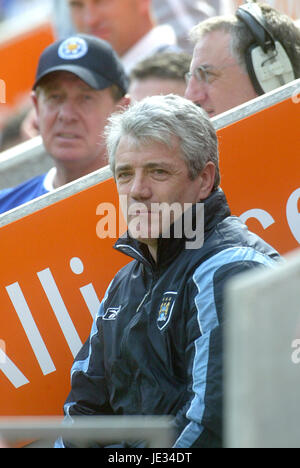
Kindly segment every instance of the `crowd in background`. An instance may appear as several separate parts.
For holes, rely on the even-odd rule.
[[[169,25],[175,31],[177,44],[180,50],[192,56],[193,49],[193,45],[189,37],[189,33],[193,27],[208,18],[229,13],[234,13],[236,6],[242,3],[242,0],[201,0],[196,2],[195,0],[167,0],[163,2],[160,0],[152,0],[152,11],[156,25]],[[60,39],[68,36],[76,32],[75,28],[71,21],[69,9],[66,0],[45,0],[42,2],[38,0],[0,0],[0,34],[1,32],[1,22],[5,24],[5,20],[12,21],[10,28],[13,32],[14,25],[13,21],[21,20],[23,24],[29,19],[36,17],[41,13],[52,12],[51,16],[54,27],[55,35]],[[12,133],[19,126],[19,122],[23,121],[26,111],[23,99],[17,112],[6,105],[0,111],[0,152],[15,144],[18,139],[18,134],[15,140],[14,134],[11,136],[11,121],[13,122],[12,127]],[[13,142],[6,145],[3,144],[3,128],[8,128],[9,138]],[[269,4],[276,7],[280,0],[264,0]],[[292,14],[297,14],[296,6]],[[128,73],[127,67],[125,62],[125,68]],[[1,78],[1,66],[0,68],[0,80]]]

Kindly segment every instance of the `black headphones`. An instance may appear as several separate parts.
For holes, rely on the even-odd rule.
[[[236,13],[237,18],[245,23],[253,37],[253,42],[247,50],[245,56],[248,73],[257,94],[261,95],[285,84],[295,79],[295,74],[290,60],[284,48],[280,42],[276,41],[271,33],[268,29],[266,22],[261,9],[258,4],[251,2],[243,5],[239,7]]]

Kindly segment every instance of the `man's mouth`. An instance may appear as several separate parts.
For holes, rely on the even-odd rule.
[[[211,109],[206,109],[198,103],[195,103],[197,106],[205,111],[209,117],[211,117],[215,116],[215,111]]]
[[[109,29],[106,27],[96,27],[98,28],[93,28],[90,32],[90,34],[100,38],[106,39],[105,38],[109,37],[110,33]]]
[[[210,118],[215,116],[216,115],[214,111],[213,110],[210,110],[206,111],[206,112]]]
[[[68,132],[60,132],[56,134],[57,137],[62,139],[69,140],[79,139],[81,137],[77,134]]]

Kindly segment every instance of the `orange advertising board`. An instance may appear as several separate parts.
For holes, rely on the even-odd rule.
[[[0,229],[1,255],[0,291],[1,317],[0,378],[1,397],[0,404],[0,415],[44,415],[61,414],[62,405],[69,388],[69,370],[74,357],[89,334],[93,315],[98,308],[102,297],[113,276],[127,260],[125,256],[112,250],[114,239],[99,239],[96,232],[98,217],[95,213],[100,201],[108,200],[116,206],[117,198],[112,179],[86,190]]]
[[[114,275],[130,259],[112,249],[115,238],[99,238],[99,223],[118,222],[118,206],[116,189],[113,180],[109,179],[0,228],[1,261],[0,265],[0,386],[1,392],[0,415],[61,415],[63,403],[70,389],[70,369],[74,356],[89,334],[93,315],[97,309],[105,291]],[[227,195],[233,213],[244,216],[249,226],[282,253],[292,250],[300,245],[300,172],[299,105],[295,100],[289,99],[219,130],[222,187]],[[114,219],[105,219],[105,212],[97,208],[104,202],[116,207]],[[107,226],[107,232],[113,235],[111,227]]]
[[[8,113],[10,109],[16,106],[28,97],[33,85],[37,66],[40,55],[45,48],[54,41],[55,36],[52,24],[46,21],[33,27],[29,30],[16,35],[10,39],[0,43],[0,77],[2,88],[0,103],[6,105],[0,107],[0,113]]]
[[[223,189],[227,196],[232,212],[243,219],[251,230],[255,232],[276,248],[280,253],[284,254],[298,247],[300,243],[300,135],[299,131],[300,111],[299,97],[294,97],[235,123],[219,131],[221,180]]]

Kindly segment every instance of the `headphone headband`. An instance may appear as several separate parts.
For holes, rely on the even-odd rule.
[[[272,33],[268,29],[264,17],[260,8],[256,3],[246,3],[248,4],[241,5],[236,12],[236,16],[247,25],[257,42],[266,54],[270,49],[275,49],[275,41]]]

